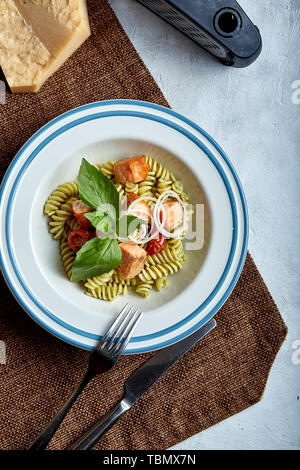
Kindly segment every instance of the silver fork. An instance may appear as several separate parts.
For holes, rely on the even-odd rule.
[[[104,373],[111,369],[116,363],[126,348],[133,334],[139,320],[143,312],[134,306],[129,307],[127,303],[117,317],[112,323],[104,335],[89,356],[87,371],[78,387],[48,425],[30,447],[28,450],[44,450],[50,441],[70,409],[90,380],[100,373]]]

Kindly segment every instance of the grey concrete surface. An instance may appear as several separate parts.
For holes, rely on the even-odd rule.
[[[247,69],[233,69],[222,66],[203,50],[134,0],[109,0],[130,38],[162,90],[173,109],[191,118],[213,136],[228,154],[236,168],[243,184],[248,202],[250,218],[250,234],[249,249],[276,302],[289,329],[289,333],[272,369],[263,399],[260,403],[237,415],[175,446],[174,449],[300,449],[300,249],[300,93],[292,88],[292,83],[300,89],[300,0],[240,0],[241,5],[261,31],[264,44],[260,58]]]

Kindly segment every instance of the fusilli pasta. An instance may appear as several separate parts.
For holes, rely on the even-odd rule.
[[[130,193],[133,193],[138,194],[139,186],[138,184],[132,183],[125,183],[125,193],[127,197]]]
[[[68,241],[66,238],[62,238],[60,242],[60,253],[63,265],[69,279],[72,280],[72,269],[76,254],[75,253],[71,248],[69,245]]]
[[[141,282],[137,284],[136,290],[137,291],[135,292],[144,297],[147,297],[149,294],[152,288],[153,288],[154,282],[155,281],[151,280],[149,281]]]
[[[106,162],[108,163],[102,164],[97,164],[96,166],[103,174],[109,178],[112,178],[114,175],[114,163],[116,162],[110,161]]]
[[[176,273],[182,268],[185,261],[184,249],[181,239],[169,239],[166,244],[164,250],[152,256],[148,255],[143,269],[133,280],[120,280],[118,268],[99,276],[89,278],[83,283],[86,295],[94,298],[111,301],[121,294],[125,294],[131,289],[146,298],[154,287],[158,291],[167,286],[168,276]],[[49,230],[54,239],[60,240],[60,255],[68,278],[72,281],[72,269],[76,254],[68,244],[68,236],[73,231],[82,229],[74,216],[72,210],[72,203],[78,200],[78,185],[75,181],[60,185],[49,197],[44,207],[44,213],[49,217]],[[150,156],[146,156],[148,167],[148,175],[145,180],[139,183],[130,183],[122,184],[117,182],[114,177],[114,162],[110,161],[104,164],[94,165],[105,175],[111,179],[117,190],[122,202],[131,193],[146,197],[158,198],[167,191],[174,191],[184,203],[188,203],[189,199],[183,188],[183,183],[179,180],[162,164]],[[154,205],[154,201],[146,200],[147,204]]]
[[[69,182],[59,186],[56,190],[52,192],[52,193],[46,202],[44,209],[44,214],[51,216],[56,212],[66,199],[67,199],[78,194],[78,186],[77,182]]]
[[[146,179],[138,184],[138,195],[141,196],[153,196],[154,194],[153,188],[156,181],[155,172],[153,172],[149,171]]]
[[[125,285],[121,284],[113,283],[113,285],[103,285],[99,286],[94,289],[87,289],[85,293],[89,296],[100,299],[105,300],[111,301],[115,299],[118,295],[123,294],[127,294],[128,290],[128,287],[126,283]]]

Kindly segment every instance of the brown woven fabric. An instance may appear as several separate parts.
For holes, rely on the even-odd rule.
[[[242,275],[231,297],[217,315],[218,327],[161,378],[130,412],[119,421],[98,445],[97,449],[165,449],[214,424],[256,403],[262,396],[270,368],[285,337],[287,330],[271,297],[249,254]],[[168,105],[161,92],[131,44],[106,0],[89,0],[89,5],[92,36],[55,76],[51,78],[37,95],[7,96],[7,104],[0,106],[0,166],[1,177],[18,149],[38,128],[57,115],[74,107],[95,100],[123,98],[139,99]],[[31,443],[63,403],[78,382],[87,365],[87,353],[56,339],[36,325],[21,309],[1,279],[0,294],[0,339],[6,342],[8,364],[0,366],[0,449],[24,449]],[[93,380],[72,410],[49,446],[52,450],[66,448],[115,404],[122,394],[122,385],[126,379],[149,355],[123,357],[112,371]]]

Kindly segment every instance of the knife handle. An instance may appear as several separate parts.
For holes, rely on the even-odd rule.
[[[88,450],[92,449],[97,442],[121,417],[124,414],[130,409],[131,406],[124,397],[104,418],[93,427],[85,434],[74,444],[68,450]]]

